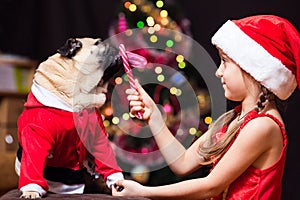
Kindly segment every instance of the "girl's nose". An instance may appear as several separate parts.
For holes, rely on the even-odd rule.
[[[223,71],[221,66],[221,64],[217,70],[216,69],[215,75],[216,77],[221,78],[223,74]]]

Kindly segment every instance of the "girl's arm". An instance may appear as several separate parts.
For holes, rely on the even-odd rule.
[[[130,89],[126,90],[127,95],[131,109],[131,113],[137,116],[137,112],[142,111],[143,113],[143,118],[148,124],[159,148],[162,154],[169,166],[172,171],[177,175],[181,176],[190,173],[196,169],[201,167],[201,163],[203,160],[197,152],[199,145],[203,139],[199,138],[190,148],[186,150],[184,146],[176,139],[167,127],[163,118],[160,111],[152,99],[140,85],[136,82],[137,91]]]

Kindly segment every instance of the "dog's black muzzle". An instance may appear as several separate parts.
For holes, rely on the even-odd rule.
[[[118,73],[121,71],[123,63],[121,57],[118,55],[116,55],[114,60],[113,61],[105,70],[102,78],[104,84],[105,83],[108,81]]]

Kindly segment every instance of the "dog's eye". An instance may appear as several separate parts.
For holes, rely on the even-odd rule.
[[[98,45],[102,42],[101,41],[99,38],[95,43],[94,45]]]

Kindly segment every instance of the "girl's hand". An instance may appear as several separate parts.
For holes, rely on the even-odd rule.
[[[154,135],[158,134],[166,125],[162,115],[159,109],[153,100],[141,86],[136,80],[135,83],[137,90],[131,89],[127,89],[126,92],[130,107],[130,114],[136,116],[137,116],[138,112],[142,112],[142,120],[146,120],[153,134]]]
[[[143,113],[143,120],[147,120],[147,121],[151,119],[153,115],[160,115],[160,112],[155,103],[152,99],[147,93],[136,80],[135,82],[135,86],[136,84],[137,91],[133,89],[128,89],[126,90],[127,98],[129,102],[130,107],[130,111],[131,115],[137,116],[138,111]]]
[[[112,187],[112,195],[115,196],[144,196],[143,193],[145,187],[138,183],[134,181],[128,180],[119,180],[121,181],[117,181],[117,183],[113,186]]]

